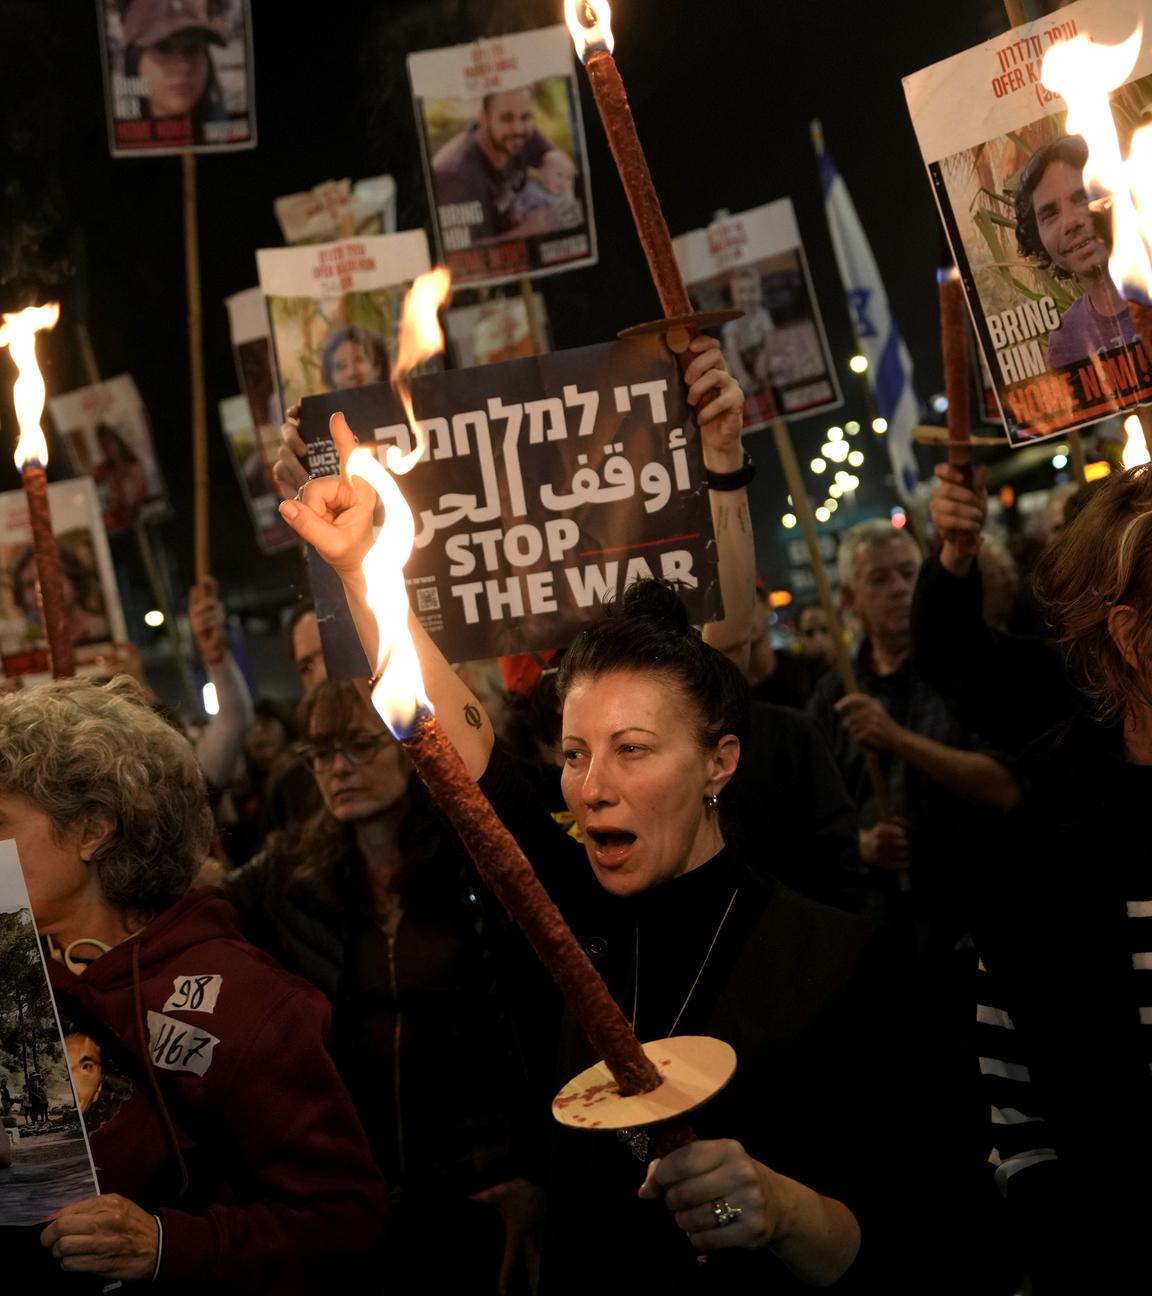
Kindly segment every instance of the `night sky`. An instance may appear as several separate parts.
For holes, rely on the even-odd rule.
[[[817,116],[864,223],[914,360],[922,398],[941,389],[935,279],[943,238],[904,102],[900,77],[1006,30],[1002,5],[984,0],[935,7],[911,0],[872,6],[860,0],[721,0],[615,0],[616,53],[672,234],[707,224],[717,209],[742,210],[787,195],[794,201],[847,404],[836,420],[867,417],[859,385],[845,363],[852,350],[847,315],[828,240],[807,123]],[[179,594],[191,577],[191,464],[180,169],[179,158],[111,160],[107,147],[95,0],[0,0],[0,309],[11,310],[56,296],[63,302],[63,322],[39,346],[50,394],[85,383],[73,321],[86,314],[102,374],[133,373],[147,406],[176,517],[153,530]],[[257,548],[216,418],[216,402],[238,391],[223,298],[257,283],[254,249],[282,243],[272,200],[329,179],[391,173],[399,186],[399,228],[424,224],[427,207],[405,65],[408,52],[562,21],[562,0],[334,0],[320,7],[252,0],[259,146],[253,151],[199,158],[200,229],[213,505],[213,568],[234,611],[271,613],[291,600],[300,572],[295,555],[265,559]],[[557,349],[591,344],[660,314],[600,125],[581,79],[601,261],[596,267],[540,280]],[[748,443],[760,469],[752,494],[761,567],[782,573],[778,525],[785,494],[766,433]],[[149,600],[131,537],[112,544],[132,635]],[[15,488],[10,362],[0,352],[0,489]],[[895,503],[882,481],[879,444],[864,469],[863,503]],[[802,461],[812,456],[830,419],[793,426]]]

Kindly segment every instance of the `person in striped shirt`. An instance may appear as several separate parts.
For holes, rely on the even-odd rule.
[[[991,1109],[991,1158],[1036,1296],[1057,1292],[1146,1292],[1152,1285],[1152,1258],[1144,1241],[1152,1211],[1152,837],[1146,812],[1152,801],[1152,464],[1111,476],[1046,553],[1037,572],[1038,589],[1081,690],[1079,714],[1037,744],[1021,764],[1026,795],[988,853],[977,941],[982,958],[978,1020],[982,1071]]]

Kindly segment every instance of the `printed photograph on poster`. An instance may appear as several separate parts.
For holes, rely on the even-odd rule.
[[[181,152],[217,152],[253,148],[256,138],[250,0],[97,0],[110,150],[115,158]]]
[[[493,284],[595,264],[596,238],[584,136],[571,38],[563,25],[458,46],[410,54],[408,62],[439,259],[451,269],[455,284]]]
[[[1111,45],[1128,36],[1139,17],[1152,21],[1152,3],[1142,0],[1121,10],[1103,0],[1082,0],[905,79],[905,89],[913,121],[968,300],[1010,444],[1020,446],[1090,424],[1152,399],[1152,365],[1106,266],[1111,248],[1110,225],[1094,216],[1083,180],[1087,149],[1082,137],[1067,135],[1065,101],[1044,88],[1040,79],[1044,51],[1080,34]],[[1152,104],[1152,51],[1144,49],[1128,82],[1111,94],[1113,118],[1123,152]],[[967,112],[956,113],[955,103],[967,104]]]
[[[396,186],[392,175],[380,175],[351,183],[348,179],[324,182],[307,191],[274,199],[274,210],[286,244],[301,245],[396,232]]]
[[[231,296],[225,299],[238,382],[249,406],[251,423],[261,432],[258,443],[261,448],[274,437],[276,446],[266,458],[266,466],[270,474],[279,445],[279,428],[283,420],[273,347],[269,328],[267,304],[260,288],[256,287]]]
[[[268,555],[291,548],[297,541],[295,534],[279,515],[278,506],[280,499],[267,465],[274,458],[280,443],[279,427],[265,424],[259,431],[253,426],[248,399],[244,396],[234,396],[221,401],[218,406],[221,426],[261,551]],[[266,434],[263,445],[260,433]]]
[[[0,1226],[31,1226],[40,1224],[61,1208],[97,1195],[99,1190],[81,1113],[84,1105],[73,1086],[70,1064],[91,1074],[91,1060],[82,1058],[81,1036],[64,1033],[56,1009],[16,845],[13,840],[0,840]]]
[[[412,399],[427,440],[425,455],[398,483],[415,516],[416,543],[405,572],[411,605],[421,623],[451,662],[564,646],[600,604],[616,596],[636,577],[653,575],[677,580],[696,624],[721,616],[716,551],[697,429],[675,359],[659,337],[645,337],[415,379]],[[328,428],[330,414],[341,409],[363,445],[413,445],[412,434],[391,388],[384,385],[305,399],[300,417],[312,474],[332,473],[337,466]],[[335,574],[311,553],[310,576],[331,676],[368,672]]]
[[[266,299],[281,400],[285,410],[299,403],[305,395],[344,390],[388,380],[396,345],[402,301],[414,278],[430,269],[427,239],[423,229],[296,248],[263,249],[256,252],[261,289]]]
[[[743,316],[720,327],[720,339],[729,368],[745,392],[744,431],[755,431],[777,419],[794,419],[839,407],[843,401],[814,293],[791,201],[785,198],[748,211],[719,217],[706,229],[694,230],[674,240],[674,249],[695,308],[702,311],[737,309]]]
[[[131,529],[138,522],[158,522],[171,516],[171,509],[154,450],[149,417],[132,376],[121,376],[49,398],[47,404],[53,422],[66,447],[71,466],[78,475],[91,477],[97,486],[104,524],[109,535]]]
[[[65,604],[75,650],[78,674],[112,655],[114,645],[126,641],[124,621],[95,484],[89,477],[48,483],[49,504],[64,580]],[[0,493],[0,665],[4,676],[34,683],[51,676],[47,645],[43,632],[28,510],[23,490]]]
[[[538,349],[534,337],[527,303],[522,296],[496,297],[476,305],[451,309],[444,316],[446,334],[457,367],[465,368],[527,357],[550,350],[546,305],[541,294],[532,293],[533,308],[544,346]]]

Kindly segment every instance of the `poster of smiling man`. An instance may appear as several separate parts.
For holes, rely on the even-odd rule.
[[[1083,35],[1108,46],[1122,42],[1141,19],[1146,31],[1152,18],[1149,0],[1082,0],[904,79],[907,100],[1011,444],[1019,446],[1101,420],[1152,399],[1152,365],[1110,275],[1111,225],[1084,176],[1088,150],[1083,137],[1067,133],[1065,101],[1042,83],[1044,54],[1056,45]],[[1123,153],[1152,104],[1152,50],[1145,43],[1125,84],[1110,94],[1112,115]]]
[[[102,51],[110,149],[114,157],[185,152],[217,152],[255,147],[256,128],[249,0],[97,0]]]
[[[410,55],[408,63],[440,260],[451,269],[455,285],[505,282],[519,277],[542,275],[594,264],[597,254],[583,127],[574,75],[572,43],[566,27],[559,26]]]

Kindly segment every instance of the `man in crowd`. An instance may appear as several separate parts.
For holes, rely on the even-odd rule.
[[[974,739],[959,726],[941,696],[922,681],[911,663],[911,606],[921,557],[913,538],[881,519],[854,526],[841,539],[839,557],[843,599],[864,625],[865,638],[855,662],[862,691],[846,696],[836,674],[825,675],[808,706],[831,740],[839,767],[861,813],[860,847],[863,860],[875,870],[911,870],[913,885],[925,898],[931,926],[943,927],[920,937],[950,945],[963,931],[954,890],[963,884],[964,845],[976,824],[989,818],[974,807],[1003,811],[1015,804],[1020,790],[1004,766],[987,754],[974,750]],[[874,753],[887,782],[891,805],[885,818],[869,778],[864,753]],[[879,897],[893,889],[873,874]]]

